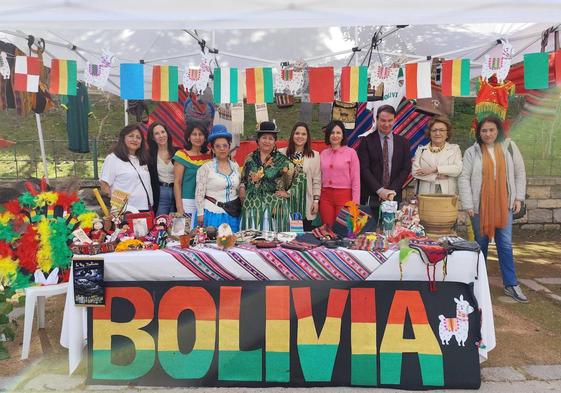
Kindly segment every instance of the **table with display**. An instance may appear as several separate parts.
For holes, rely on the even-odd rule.
[[[244,246],[224,251],[211,246],[198,249],[171,248],[164,250],[127,252],[103,254],[105,282],[105,307],[86,308],[74,306],[74,290],[70,284],[65,306],[61,344],[69,349],[69,369],[71,374],[81,362],[84,346],[88,347],[88,384],[131,384],[161,386],[378,386],[418,389],[443,387],[460,388],[478,388],[480,384],[480,364],[495,346],[495,335],[487,272],[482,256],[472,252],[456,251],[433,267],[425,265],[417,253],[413,253],[404,261],[400,261],[399,250],[389,250],[384,253],[319,247],[306,252],[279,248],[259,250]],[[434,275],[436,289],[428,284]]]

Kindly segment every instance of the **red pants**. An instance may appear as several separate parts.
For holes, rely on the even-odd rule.
[[[321,189],[321,199],[319,207],[319,213],[323,224],[326,224],[331,227],[334,223],[337,215],[345,203],[352,200],[352,189],[323,188]]]

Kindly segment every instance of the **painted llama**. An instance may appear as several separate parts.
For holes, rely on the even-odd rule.
[[[474,309],[466,299],[465,301],[462,294],[459,299],[453,298],[457,305],[456,308],[456,318],[446,318],[443,314],[439,315],[440,322],[439,327],[439,334],[442,345],[449,345],[449,342],[452,336],[454,336],[459,346],[465,346],[465,343],[468,337],[469,329],[469,324],[468,315],[474,311]]]
[[[115,58],[108,50],[104,50],[100,59],[100,64],[92,64],[88,62],[86,64],[86,68],[84,72],[84,80],[87,86],[94,86],[102,90],[108,79],[111,68]]]

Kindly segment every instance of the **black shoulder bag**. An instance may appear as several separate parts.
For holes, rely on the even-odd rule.
[[[138,175],[139,179],[144,190],[147,198],[148,206],[148,210],[152,210],[152,204],[151,204],[149,195],[147,189],[144,184],[140,174],[137,169],[132,163],[131,161],[128,161]]]

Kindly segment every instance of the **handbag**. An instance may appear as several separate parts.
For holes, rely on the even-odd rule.
[[[229,215],[235,217],[239,217],[241,214],[242,204],[240,198],[237,198],[231,201],[224,202],[218,201],[214,198],[205,195],[205,198],[216,205],[221,208]]]
[[[516,220],[522,218],[526,215],[527,209],[526,205],[524,201],[521,201],[521,208],[519,212],[517,213],[513,213],[513,220]],[[512,144],[510,142],[507,150],[508,150],[512,158],[512,160],[514,160]]]
[[[291,215],[289,222],[289,228],[290,232],[300,233],[304,233],[303,224],[303,218],[301,213],[297,212]]]

